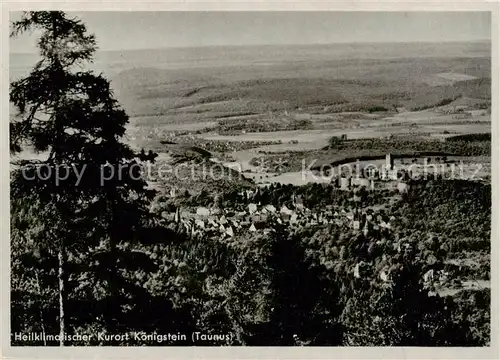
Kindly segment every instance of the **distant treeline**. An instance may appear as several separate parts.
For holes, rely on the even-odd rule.
[[[370,113],[379,112],[386,112],[390,110],[385,107],[381,106],[374,106],[369,108],[366,110]]]
[[[312,122],[307,119],[296,119],[285,117],[272,119],[222,119],[218,121],[218,125],[212,129],[221,134],[228,134],[241,133],[242,131],[253,132],[263,132],[299,130],[306,130],[312,128]]]
[[[469,142],[474,141],[487,141],[491,142],[491,133],[477,133],[473,134],[468,134],[452,136],[445,139],[449,142],[458,141],[465,141]]]
[[[430,104],[421,106],[412,107],[411,110],[414,111],[418,111],[436,107],[444,106],[449,104],[456,100],[456,99],[460,98],[460,96],[456,96],[453,98],[446,98],[434,104]]]
[[[491,150],[491,134],[485,134],[473,134],[461,135],[446,139],[448,141],[434,140],[428,140],[401,138],[396,137],[391,139],[379,139],[375,138],[369,139],[359,139],[336,142],[331,142],[329,147],[323,150],[332,149],[339,150],[368,151],[372,154],[381,152],[397,154],[418,153],[422,152],[455,154],[461,156],[474,156],[489,155]]]

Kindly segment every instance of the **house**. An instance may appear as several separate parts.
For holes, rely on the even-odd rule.
[[[352,178],[351,181],[351,185],[354,186],[364,187],[368,189],[373,189],[373,182],[366,178]]]
[[[353,220],[351,224],[353,229],[355,230],[359,230],[360,228],[360,221],[358,220]]]
[[[423,276],[424,285],[425,284],[428,286],[432,284],[434,281],[434,271],[433,269],[429,269]]]
[[[407,193],[409,189],[409,184],[402,182],[398,182],[397,187],[398,192],[401,193]]]
[[[340,187],[341,189],[345,190],[349,189],[349,188],[351,184],[351,180],[350,178],[346,178],[342,177],[339,179]]]
[[[391,280],[390,271],[387,269],[383,269],[380,273],[380,279],[384,282],[389,282]]]
[[[250,203],[248,206],[248,210],[250,214],[254,214],[257,210],[257,205],[253,203]]]
[[[275,206],[274,206],[270,204],[266,205],[264,208],[267,212],[271,213],[275,213],[276,211],[276,210]]]
[[[464,113],[470,114],[470,116],[474,117],[486,115],[486,112],[487,111],[479,109],[481,110],[469,110]]]
[[[210,210],[208,208],[204,207],[198,207],[196,213],[199,216],[209,216],[210,214]]]
[[[219,223],[223,225],[228,223],[228,222],[225,216],[223,215],[222,215],[219,220]]]
[[[205,224],[203,220],[198,219],[198,220],[195,221],[195,224],[199,227],[204,229],[205,228]]]
[[[229,226],[226,230],[225,234],[231,237],[235,235],[234,234],[233,230],[231,226]]]

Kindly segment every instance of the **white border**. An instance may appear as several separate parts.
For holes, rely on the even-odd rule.
[[[269,2],[262,1],[246,2],[214,1],[156,2],[110,2],[42,1],[2,3],[1,24],[1,81],[2,135],[0,139],[1,159],[4,169],[9,169],[8,134],[8,89],[9,85],[8,66],[9,59],[8,42],[8,11],[17,10],[103,11],[107,10],[138,11],[302,11],[492,11],[492,17],[492,205],[492,267],[491,271],[492,297],[491,325],[492,333],[490,348],[466,348],[366,347],[362,348],[344,347],[310,347],[306,348],[270,347],[70,347],[63,348],[21,347],[10,347],[9,342],[10,327],[9,234],[9,178],[8,171],[2,171],[0,181],[2,188],[0,200],[1,217],[0,228],[4,235],[0,242],[1,258],[0,267],[1,299],[0,314],[0,357],[5,358],[43,358],[55,360],[65,358],[86,359],[109,358],[125,359],[134,358],[205,358],[210,359],[239,358],[243,359],[256,358],[324,359],[329,358],[356,358],[365,359],[382,358],[413,359],[417,358],[488,359],[500,359],[498,340],[499,334],[498,287],[492,284],[499,284],[499,245],[498,241],[500,232],[498,180],[498,165],[500,147],[498,141],[499,130],[498,121],[499,109],[498,105],[499,93],[499,4],[495,1],[477,1],[459,2],[455,1],[417,2],[360,1],[342,2],[304,2],[277,1]]]

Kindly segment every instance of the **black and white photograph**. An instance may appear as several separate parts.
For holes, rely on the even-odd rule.
[[[10,281],[9,324],[10,347],[489,347],[496,341],[492,321],[492,101],[492,11],[452,11],[444,11],[9,11],[8,67],[10,187]]]

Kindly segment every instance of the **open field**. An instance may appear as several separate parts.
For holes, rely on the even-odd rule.
[[[349,139],[376,138],[398,133],[402,134],[411,132],[417,134],[439,133],[451,129],[458,134],[466,134],[480,132],[490,133],[491,123],[481,123],[479,124],[456,124],[451,127],[446,125],[427,125],[411,130],[408,126],[396,127],[377,127],[357,129],[329,130],[331,131],[319,130],[303,130],[281,131],[262,133],[248,133],[235,136],[206,133],[201,135],[202,138],[209,140],[240,141],[259,141],[280,140],[285,143],[296,139],[300,143],[315,143],[318,149],[326,144],[328,139],[334,136],[339,136],[345,133]],[[300,145],[296,147],[300,150]]]
[[[441,73],[436,75],[442,78],[456,82],[461,81],[474,80],[478,78],[473,76],[463,74],[451,73]]]

